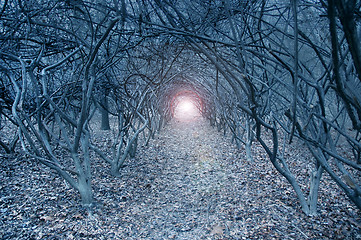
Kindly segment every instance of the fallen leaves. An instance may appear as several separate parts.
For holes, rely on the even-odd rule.
[[[79,207],[79,195],[54,174],[49,174],[32,162],[21,158],[15,159],[1,158],[0,179],[0,239],[132,239],[271,239],[361,239],[361,225],[360,212],[346,201],[339,189],[330,187],[329,179],[325,178],[325,184],[320,193],[319,215],[312,218],[307,217],[300,212],[297,200],[290,186],[274,169],[265,156],[262,149],[255,143],[253,150],[254,162],[245,161],[245,150],[238,150],[206,122],[198,122],[191,124],[169,124],[155,139],[151,140],[149,147],[142,147],[134,160],[127,162],[127,166],[121,170],[121,178],[112,177],[101,160],[94,158],[94,193],[97,203],[90,213]]]

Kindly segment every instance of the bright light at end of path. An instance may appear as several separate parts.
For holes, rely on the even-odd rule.
[[[195,107],[193,103],[191,101],[187,100],[184,100],[180,102],[178,108],[180,109],[178,110],[185,113],[189,112],[188,113],[193,111],[194,106]]]
[[[174,116],[177,120],[182,121],[191,121],[195,119],[200,116],[199,110],[198,109],[195,104],[192,100],[185,98],[181,98],[183,99],[180,99],[175,109]]]

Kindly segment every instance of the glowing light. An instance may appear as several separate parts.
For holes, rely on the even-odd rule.
[[[174,116],[177,120],[185,122],[194,120],[199,117],[200,117],[200,114],[198,109],[195,104],[195,102],[188,98],[184,97],[180,97],[178,100],[178,102],[175,109]]]
[[[193,111],[194,111],[195,106],[194,105],[191,101],[187,100],[184,100],[180,102],[178,106],[178,110],[184,113],[189,113]]]

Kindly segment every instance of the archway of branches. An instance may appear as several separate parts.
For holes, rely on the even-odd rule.
[[[304,212],[311,215],[316,213],[318,191],[323,174],[327,173],[357,207],[361,208],[360,172],[361,168],[361,115],[360,82],[361,76],[360,17],[360,3],[345,1],[276,1],[211,1],[195,0],[173,1],[58,1],[47,0],[43,1],[5,1],[1,6],[0,18],[1,38],[0,52],[1,94],[1,118],[14,128],[14,139],[0,142],[3,150],[12,153],[18,146],[34,160],[54,170],[80,193],[83,204],[91,204],[93,200],[91,181],[91,152],[104,160],[113,175],[121,177],[121,169],[127,158],[136,155],[139,136],[144,136],[146,144],[174,116],[182,100],[188,98],[210,124],[231,135],[236,146],[246,145],[248,160],[252,158],[250,151],[253,142],[258,141],[268,156],[269,161],[292,186]],[[284,149],[296,139],[303,142],[314,158],[305,160],[310,177],[309,189],[301,189],[297,168],[304,168],[288,159]],[[111,148],[105,149],[92,140],[96,111],[101,111],[103,127],[114,131]],[[58,147],[64,151],[59,155]]]

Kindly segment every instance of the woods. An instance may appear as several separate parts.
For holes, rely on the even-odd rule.
[[[118,0],[96,1],[70,0],[59,1],[45,0],[18,1],[4,0],[0,7],[0,95],[1,127],[10,126],[13,131],[10,136],[0,136],[1,152],[22,154],[38,164],[45,165],[49,175],[54,171],[80,194],[82,203],[89,207],[94,202],[91,169],[94,154],[104,160],[104,166],[115,177],[122,177],[122,168],[126,160],[135,156],[140,138],[147,142],[171,120],[175,95],[189,91],[202,115],[218,130],[231,135],[236,147],[247,146],[247,160],[252,161],[251,145],[256,142],[261,144],[268,157],[267,161],[288,181],[297,197],[302,210],[307,216],[317,215],[318,193],[323,176],[327,174],[357,208],[361,209],[361,56],[360,1],[352,0],[329,1],[295,0],[286,1],[258,0],[247,1],[157,0]],[[285,153],[285,148],[296,140],[300,140],[314,157],[309,159],[308,189],[302,188],[299,183],[298,166],[293,164],[292,158]],[[112,141],[105,147],[94,140],[93,123],[105,131],[111,131]],[[101,110],[102,122],[96,117]]]

